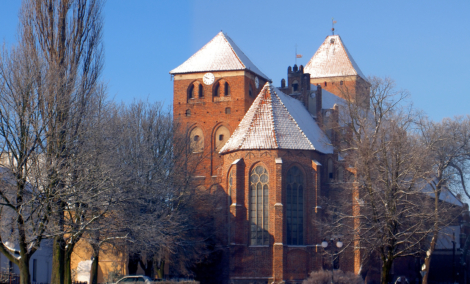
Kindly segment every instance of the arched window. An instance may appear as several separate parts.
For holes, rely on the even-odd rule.
[[[334,167],[332,159],[328,159],[328,180],[331,181],[334,179]]]
[[[190,109],[187,109],[185,113],[185,114],[187,117],[191,116],[191,112]]]
[[[204,147],[204,138],[203,133],[201,128],[197,127],[193,129],[192,129],[190,133],[190,143],[191,151],[194,153],[198,153],[203,151]]]
[[[188,89],[188,99],[193,99],[194,97],[194,84],[191,84]]]
[[[228,83],[226,81],[224,87],[224,94],[225,96],[229,96],[230,94],[230,87]]]
[[[304,194],[303,190],[304,186],[303,174],[298,167],[294,166],[288,171],[287,176],[287,188],[286,192],[287,196],[286,212],[287,224],[287,245],[303,245],[303,227],[304,205]]]
[[[199,84],[198,89],[198,96],[199,98],[203,98],[204,97],[203,92],[203,88],[202,84]]]
[[[215,134],[214,139],[215,137],[215,149],[218,153],[220,150],[230,137],[230,132],[227,127],[223,126],[221,126],[216,130]]]
[[[292,87],[294,92],[298,90],[298,88],[299,84],[297,80],[296,80],[292,83]]]
[[[233,191],[234,191],[233,187],[234,183],[234,179],[233,170],[231,170],[229,174],[228,181],[228,188],[229,202],[229,206],[234,202],[233,197]]]
[[[213,96],[217,96],[217,97],[219,96],[220,88],[220,84],[218,81],[215,85]]]
[[[262,166],[256,166],[252,171],[250,177],[250,223],[251,227],[250,242],[251,245],[268,245],[269,243],[268,225],[269,217],[268,219],[269,183],[269,178],[267,170]]]

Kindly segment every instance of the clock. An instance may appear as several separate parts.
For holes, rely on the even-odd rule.
[[[209,85],[211,85],[214,81],[215,78],[213,74],[211,73],[207,73],[203,76],[203,80],[204,84]]]
[[[258,90],[259,86],[259,81],[258,77],[255,77],[255,86]]]

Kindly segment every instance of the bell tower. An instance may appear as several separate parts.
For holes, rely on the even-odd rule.
[[[268,79],[248,58],[226,34],[220,32],[214,38],[182,64],[169,73],[173,75],[174,83],[173,114],[175,122],[179,124],[180,129],[186,132],[194,155],[201,155],[202,161],[197,172],[197,178],[203,179],[203,184],[207,187],[217,182],[217,178],[220,174],[218,170],[222,164],[222,158],[219,152],[222,147],[236,128],[259,92]]]
[[[325,40],[304,68],[304,73],[310,73],[310,82],[314,85],[319,85],[324,89],[346,100],[363,100],[368,103],[370,84],[358,66],[342,41],[340,35],[327,36]]]

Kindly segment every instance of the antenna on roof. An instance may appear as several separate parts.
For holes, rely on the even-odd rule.
[[[334,35],[334,29],[335,31],[334,27],[334,23],[335,24],[338,22],[333,19],[335,18],[332,18],[332,35]]]

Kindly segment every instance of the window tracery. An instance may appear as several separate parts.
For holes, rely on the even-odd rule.
[[[267,171],[263,166],[259,165],[252,170],[250,177],[250,226],[251,224],[250,245],[268,245],[269,243],[268,225],[269,217],[268,203],[269,199],[269,176]]]

